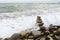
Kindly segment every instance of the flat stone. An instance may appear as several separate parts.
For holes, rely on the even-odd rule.
[[[36,36],[37,35],[41,35],[41,32],[39,31],[34,30],[33,32],[32,30],[32,34]]]
[[[23,36],[26,35],[26,34],[31,32],[32,31],[25,30],[23,31],[22,31],[19,33]]]

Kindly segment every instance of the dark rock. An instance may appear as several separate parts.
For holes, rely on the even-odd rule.
[[[44,25],[44,23],[37,23],[39,27]]]
[[[5,38],[4,40],[9,40],[9,38]]]
[[[21,35],[17,33],[13,34],[9,39],[10,40],[16,40],[18,37],[19,39]]]
[[[47,29],[43,26],[40,26],[40,30],[41,32],[45,32],[46,30]]]
[[[46,36],[50,34],[50,33],[47,29],[44,33],[45,36],[46,34]]]
[[[45,40],[49,40],[51,39],[47,36],[43,36],[45,37]]]
[[[54,39],[52,40],[58,40],[55,36],[51,37]]]
[[[44,23],[42,21],[40,16],[37,16],[37,18],[36,22],[38,26],[43,26]]]

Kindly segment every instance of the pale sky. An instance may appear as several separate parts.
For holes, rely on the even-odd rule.
[[[0,3],[56,3],[60,2],[60,0],[0,0]]]

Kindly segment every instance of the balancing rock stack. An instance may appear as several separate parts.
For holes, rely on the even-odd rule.
[[[29,30],[25,30],[20,32],[21,33],[17,33],[13,34],[10,38],[6,38],[3,40],[60,40],[60,25],[56,25],[50,24],[48,29],[47,30],[44,26],[44,23],[42,21],[40,16],[37,16],[36,24],[37,24],[40,29],[38,30],[31,30],[33,31]]]
[[[45,24],[43,23],[41,17],[39,16],[37,16],[37,18],[36,22],[40,29],[40,31],[45,31],[46,29],[43,25]]]
[[[40,16],[37,16],[37,18],[36,22],[39,27],[42,26],[43,26],[44,23],[42,21]]]

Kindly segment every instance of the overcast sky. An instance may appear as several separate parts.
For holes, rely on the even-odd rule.
[[[58,3],[60,0],[0,0],[0,3]]]

